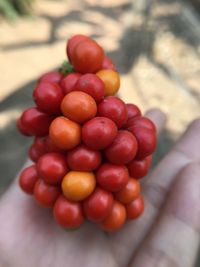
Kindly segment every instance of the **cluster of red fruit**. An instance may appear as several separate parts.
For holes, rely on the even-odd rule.
[[[19,182],[22,189],[29,194],[33,194],[38,203],[45,207],[52,207],[55,219],[61,226],[69,228],[77,228],[87,219],[96,223],[106,231],[115,231],[122,227],[126,220],[137,218],[144,211],[144,202],[141,193],[139,179],[146,175],[151,163],[151,155],[155,149],[156,143],[156,130],[154,124],[147,118],[142,116],[138,107],[133,104],[125,104],[119,97],[114,96],[120,87],[120,78],[113,63],[104,53],[103,49],[93,40],[86,36],[80,35],[75,35],[67,42],[67,53],[70,63],[64,64],[61,70],[47,73],[42,76],[33,92],[33,96],[36,106],[26,109],[18,120],[17,125],[21,133],[27,136],[36,136],[29,150],[29,156],[34,164],[24,169],[20,175]]]

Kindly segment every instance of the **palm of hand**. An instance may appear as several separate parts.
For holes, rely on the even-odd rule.
[[[22,267],[60,267],[69,266],[78,267],[83,266],[88,267],[92,266],[125,267],[138,267],[175,266],[188,267],[193,265],[200,237],[196,234],[200,227],[200,209],[199,204],[200,192],[199,177],[200,166],[196,163],[190,163],[200,161],[199,149],[200,145],[197,134],[200,130],[200,122],[195,122],[174,148],[157,167],[144,185],[144,193],[146,204],[145,214],[137,221],[128,223],[120,232],[112,234],[106,234],[91,223],[87,223],[77,231],[65,231],[56,225],[49,210],[45,211],[38,206],[31,197],[24,195],[15,184],[7,192],[3,197],[0,203],[0,266],[5,267],[9,266]],[[160,129],[163,121],[156,112],[151,114]],[[188,249],[187,241],[190,245],[190,249]],[[176,241],[173,239],[176,234]]]

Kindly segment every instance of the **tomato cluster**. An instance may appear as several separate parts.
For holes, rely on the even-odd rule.
[[[142,115],[140,110],[135,104],[126,104],[119,97],[115,96],[120,86],[120,77],[111,59],[106,56],[101,46],[87,36],[81,35],[74,35],[67,43],[66,52],[69,60],[70,72],[63,69],[44,74],[39,80],[33,92],[33,96],[36,106],[25,110],[17,122],[17,127],[22,134],[28,136],[34,136],[34,140],[29,150],[29,157],[35,163],[24,169],[20,175],[19,182],[22,190],[29,194],[33,194],[36,200],[41,206],[52,208],[55,219],[61,226],[68,228],[78,228],[86,219],[97,223],[104,231],[115,231],[121,228],[127,220],[135,219],[141,215],[144,209],[144,201],[141,195],[140,179],[146,175],[151,164],[152,155],[156,146],[156,130],[152,121]]]

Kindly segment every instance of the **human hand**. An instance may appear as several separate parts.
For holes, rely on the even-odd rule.
[[[200,135],[200,120],[192,123],[175,146],[165,157],[146,180],[143,187],[143,194],[145,198],[145,212],[138,220],[127,223],[123,229],[116,233],[107,234],[89,222],[76,231],[65,231],[54,222],[51,211],[40,208],[31,197],[21,192],[16,180],[1,198],[0,203],[0,267],[81,267],[97,267],[101,266],[116,267],[169,267],[189,267],[194,266],[195,259],[197,254],[200,238],[199,234],[200,230]],[[165,117],[159,112],[154,110],[148,113],[149,118],[153,119],[159,131],[163,128]]]

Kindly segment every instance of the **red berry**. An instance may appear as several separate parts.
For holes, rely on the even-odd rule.
[[[97,111],[98,116],[106,117],[114,121],[118,127],[119,128],[126,122],[127,118],[127,109],[125,104],[120,98],[113,96],[109,96],[105,98],[104,99],[98,106],[98,113]]]
[[[99,149],[103,149],[110,145],[113,141],[115,138],[117,134],[117,128],[114,122],[111,120],[107,118],[103,117],[95,117],[84,124],[82,128],[82,139],[83,141],[89,148],[98,150]]]
[[[58,187],[47,184],[42,180],[40,178],[36,183],[34,189],[34,195],[36,200],[41,206],[46,207],[53,207],[54,204],[59,196],[61,192],[61,191]]]
[[[38,177],[36,167],[35,165],[32,165],[24,169],[23,170],[20,175],[19,178],[19,182],[21,189],[25,192],[29,194],[33,194],[34,188],[35,185],[38,179]]]
[[[143,213],[144,209],[144,200],[142,196],[139,196],[138,198],[134,200],[130,203],[126,205],[126,211],[127,219],[131,219],[132,220],[137,218]]]
[[[63,76],[63,74],[57,71],[50,71],[52,72],[48,72],[44,74],[40,77],[39,82],[48,82],[59,83],[61,80]]]
[[[58,84],[54,83],[46,82],[40,82],[35,89],[33,93],[33,97],[37,105],[40,110],[46,113],[55,114],[59,114],[60,112],[60,105],[64,95],[61,88]]]
[[[94,98],[96,102],[100,102],[103,98],[105,93],[104,83],[102,81],[97,75],[90,73],[89,73],[81,76],[77,81],[74,87],[74,90],[81,91],[82,91],[90,95]]]
[[[39,177],[43,179],[46,183],[54,185],[61,183],[62,180],[68,171],[67,163],[66,162],[65,156],[59,153],[49,153],[44,155],[38,160],[37,165],[37,169]]]
[[[105,56],[103,60],[101,69],[110,69],[114,71],[116,71],[116,67],[113,63],[111,59],[109,57]]]
[[[68,200],[62,195],[60,195],[55,204],[53,210],[54,217],[58,224],[64,227],[71,228],[76,228],[80,226],[84,221],[84,219],[81,205],[80,203],[72,202]]]
[[[31,136],[31,135],[26,128],[22,123],[21,117],[19,118],[18,119],[16,123],[17,128],[21,134],[25,135],[26,136]]]
[[[135,117],[141,116],[141,112],[139,108],[135,104],[129,103],[127,104],[126,104],[128,116],[128,119]]]
[[[151,163],[151,159],[152,157],[151,155],[143,159],[139,160],[135,160],[135,159],[132,161],[127,165],[129,172],[130,176],[138,179],[144,177],[147,173]]]
[[[64,151],[61,149],[53,143],[52,139],[51,139],[48,135],[45,139],[44,143],[46,152],[50,153],[53,152],[58,152],[62,153]]]
[[[31,160],[35,162],[37,162],[37,161],[40,157],[46,153],[45,140],[44,138],[40,137],[36,137],[34,141],[34,142],[29,149],[28,153]]]
[[[84,212],[86,214],[87,218],[91,220],[92,221],[99,222],[103,220],[108,216],[111,211],[113,204],[113,197],[112,193],[109,192],[104,190],[99,187],[97,187],[93,193],[85,200],[83,204]]]
[[[135,156],[137,152],[138,147],[136,138],[129,132],[125,130],[120,130],[117,135],[113,142],[105,151],[106,158],[112,163],[117,164],[126,164],[132,160]]]
[[[136,156],[137,159],[142,159],[148,156],[153,153],[156,148],[157,139],[156,136],[155,131],[153,131],[147,128],[136,126],[130,126],[128,130],[136,137],[138,144],[138,150]]]
[[[74,90],[74,87],[76,83],[81,76],[81,74],[77,73],[70,73],[61,80],[60,84],[65,95]]]
[[[45,136],[47,135],[49,131],[49,127],[53,119],[53,117],[40,111],[36,108],[35,107],[31,107],[31,108],[26,109],[23,113],[21,117],[21,121],[23,125],[26,130],[30,135],[39,136]]]
[[[67,44],[66,51],[69,61],[71,62],[71,59],[74,49],[78,43],[79,43],[86,40],[90,40],[91,39],[87,36],[80,34],[78,34],[73,36],[68,40]]]
[[[151,120],[146,117],[135,117],[131,118],[127,121],[126,126],[127,130],[130,127],[135,126],[148,128],[149,129],[156,132],[156,128],[154,124]]]
[[[75,46],[71,59],[73,65],[76,70],[81,73],[94,73],[101,69],[102,64],[104,56],[104,54],[103,50],[95,41],[91,40],[87,40],[79,43]]]
[[[107,163],[103,163],[99,168],[96,173],[96,178],[98,183],[105,189],[112,192],[116,192],[121,190],[128,182],[129,176],[128,171],[126,167],[122,165],[116,165]]]
[[[101,154],[99,151],[95,150],[93,150],[84,145],[80,145],[75,148],[69,151],[67,155],[67,159],[68,165],[71,170],[80,171],[92,171],[94,170],[100,165],[101,161]]]

